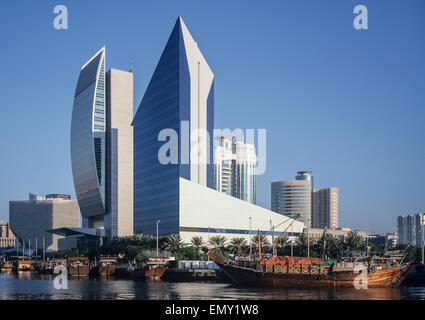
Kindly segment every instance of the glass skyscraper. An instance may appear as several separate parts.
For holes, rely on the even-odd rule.
[[[312,227],[312,197],[313,177],[310,171],[300,171],[294,180],[275,182],[271,183],[271,210],[289,217],[294,218],[299,215],[298,221],[300,221],[304,223],[306,227]]]
[[[256,203],[256,177],[255,173],[256,161],[256,157],[255,146],[251,144],[245,144],[240,141],[236,141],[233,137],[223,136],[220,139],[220,146],[217,146],[214,150],[214,167],[215,189],[219,191],[254,204]]]
[[[134,133],[134,233],[156,234],[156,221],[160,220],[160,234],[179,234],[179,178],[181,177],[212,188],[214,184],[214,176],[212,159],[212,139],[214,123],[214,75],[205,60],[181,18],[179,16],[144,95],[133,121]],[[161,164],[158,158],[159,149],[167,142],[159,141],[159,133],[165,129],[173,129],[178,135],[178,163]],[[198,152],[197,145],[202,145],[206,152]],[[209,133],[210,140],[201,130]]]
[[[107,237],[123,236],[133,234],[133,187],[132,183],[133,175],[133,129],[131,125],[133,117],[133,72],[112,69],[105,73],[105,48],[103,47],[81,69],[75,93],[72,115],[71,132],[71,158],[74,183],[79,206],[83,220],[83,228],[89,228],[104,229]]]
[[[72,116],[71,131],[71,158],[74,183],[77,197],[81,213],[83,217],[88,219],[88,227],[94,227],[103,226],[103,216],[105,213],[105,146],[106,142],[105,137],[106,127],[105,104],[105,49],[103,46],[82,68],[79,77],[75,93]]]

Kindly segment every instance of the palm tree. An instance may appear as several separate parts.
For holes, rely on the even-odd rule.
[[[259,235],[260,239],[261,249],[263,253],[266,253],[270,246],[271,245],[270,242],[266,236],[262,234]],[[254,235],[251,240],[253,244],[254,251],[258,252],[258,235]]]
[[[137,244],[141,246],[152,247],[156,246],[156,239],[154,236],[150,235],[139,235],[141,236],[137,236]]]
[[[278,255],[285,255],[285,251],[286,247],[290,244],[289,240],[287,236],[283,236],[277,240],[277,241],[275,245],[277,252]]]
[[[364,246],[364,241],[362,237],[355,231],[350,231],[344,238],[344,245],[346,250],[348,251],[352,251],[361,250]]]
[[[304,234],[300,234],[296,240],[296,244],[299,249],[299,253],[301,257],[306,256],[307,256],[308,240],[307,236]]]
[[[247,246],[247,242],[244,238],[240,237],[241,238],[232,238],[228,247],[230,251],[232,253],[240,255],[245,247]]]
[[[330,234],[326,234],[326,242],[325,253],[328,259],[329,258],[337,258],[341,251],[341,246],[338,239]],[[316,242],[315,246],[318,253],[319,251],[321,256],[322,256],[323,252],[323,235],[320,240]]]
[[[198,253],[200,252],[202,248],[205,244],[202,237],[200,236],[194,236],[191,240],[191,244],[192,246],[196,251]]]
[[[221,236],[217,235],[219,236],[214,236],[210,238],[209,243],[212,247],[212,248],[220,251],[225,248],[225,246],[227,239],[223,236]]]
[[[165,245],[166,250],[171,252],[174,253],[178,251],[179,249],[183,247],[183,241],[180,235],[170,235],[167,239]]]

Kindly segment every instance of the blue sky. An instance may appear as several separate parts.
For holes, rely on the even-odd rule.
[[[270,207],[270,181],[292,179],[298,170],[313,170],[316,187],[340,187],[340,225],[376,232],[395,231],[396,215],[425,211],[424,181],[425,175],[424,121],[425,117],[425,1],[360,0],[262,1],[160,1],[2,1],[0,5],[0,151],[0,219],[8,219],[8,201],[26,199],[28,193],[68,193],[75,197],[70,162],[70,126],[74,90],[81,66],[105,44],[107,67],[126,69],[133,63],[136,110],[177,17],[181,15],[215,74],[215,126],[219,128],[266,128],[268,137],[267,172],[258,178],[257,193],[258,205]],[[359,4],[367,5],[369,13],[369,30],[356,31],[353,27],[353,8]],[[67,5],[69,30],[53,29],[53,7],[59,4]]]

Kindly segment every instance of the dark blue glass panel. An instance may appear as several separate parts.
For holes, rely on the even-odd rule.
[[[180,54],[180,29],[177,22],[172,32],[133,121],[134,133],[134,233],[156,234],[156,221],[160,220],[160,234],[178,234],[179,164],[162,165],[158,159],[158,151],[164,142],[157,139],[161,130],[169,128],[179,132],[180,110],[179,94],[180,86],[179,58]]]
[[[162,129],[174,129],[181,138],[181,121],[187,121],[188,128],[190,128],[190,76],[180,23],[177,21],[146,91],[133,122],[134,132],[134,233],[156,234],[156,221],[160,219],[159,231],[160,235],[179,234],[179,177],[190,180],[190,164],[174,164],[162,165],[158,159],[158,151],[165,142],[158,140],[158,135]],[[179,141],[179,162],[181,158],[181,141]]]

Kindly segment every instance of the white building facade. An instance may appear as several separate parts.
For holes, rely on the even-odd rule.
[[[211,237],[219,235],[225,237],[229,240],[232,238],[244,238],[248,240],[259,232],[272,240],[273,226],[280,225],[274,229],[276,237],[282,233],[291,223],[293,219],[223,193],[192,182],[186,179],[180,178],[179,218],[180,222],[179,233],[185,242],[189,243],[192,237],[197,236],[201,236],[206,243]],[[295,237],[302,233],[304,228],[304,223],[295,220],[290,227],[286,230],[286,235]]]

